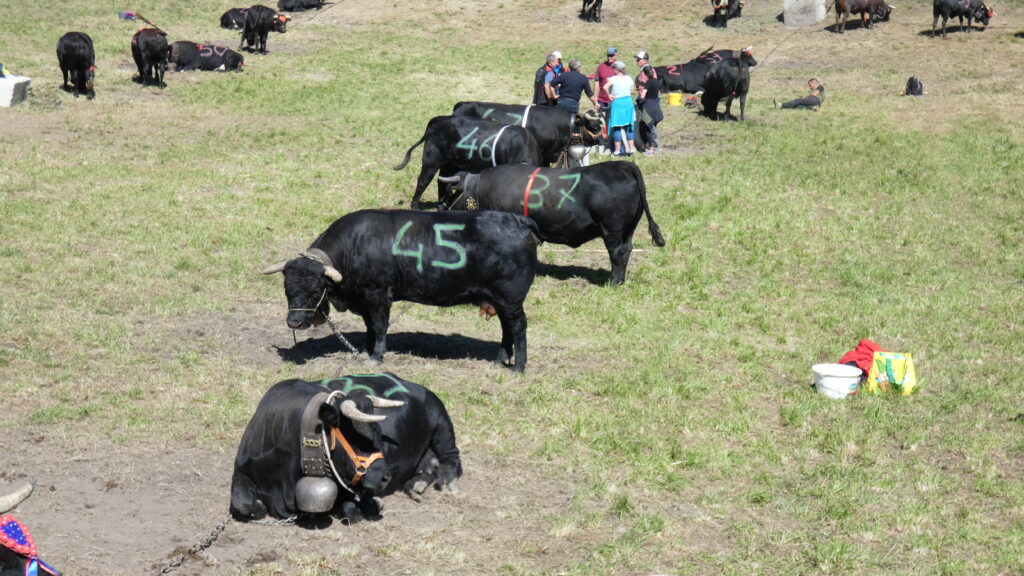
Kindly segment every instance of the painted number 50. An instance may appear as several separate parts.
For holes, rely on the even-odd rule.
[[[455,252],[457,257],[455,261],[451,262],[439,260],[430,260],[430,266],[452,270],[464,268],[466,264],[466,251],[459,243],[443,238],[444,232],[460,231],[465,228],[465,224],[434,224],[435,242],[438,247],[446,248]],[[423,255],[424,247],[422,243],[417,244],[415,249],[401,249],[400,245],[406,233],[414,222],[408,220],[399,231],[392,246],[392,251],[394,255],[406,256],[416,258],[417,262],[416,268],[418,272],[423,272]]]

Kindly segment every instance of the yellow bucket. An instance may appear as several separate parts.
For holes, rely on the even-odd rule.
[[[668,93],[668,102],[669,106],[682,106],[682,93]]]

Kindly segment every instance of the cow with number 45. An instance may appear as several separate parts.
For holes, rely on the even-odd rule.
[[[499,212],[427,212],[404,210],[361,210],[342,217],[321,234],[303,254],[265,269],[263,274],[283,273],[288,306],[287,323],[291,329],[303,329],[326,322],[332,305],[339,311],[350,310],[363,318],[366,329],[366,344],[371,361],[381,362],[386,349],[386,339],[392,303],[399,300],[439,306],[472,304],[480,306],[482,314],[499,317],[503,334],[497,361],[523,372],[527,362],[526,335],[527,319],[522,305],[534,279],[537,262],[538,230],[535,223],[522,216]]]

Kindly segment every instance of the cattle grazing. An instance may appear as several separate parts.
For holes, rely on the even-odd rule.
[[[171,44],[170,51],[170,62],[175,65],[175,71],[199,70],[204,71],[222,71],[241,70],[244,65],[244,58],[236,52],[226,47],[182,41],[176,41]]]
[[[271,8],[261,5],[254,5],[248,9],[239,49],[246,49],[267,55],[267,39],[270,31],[285,33],[287,28],[288,17],[277,13]]]
[[[221,27],[230,30],[240,30],[244,29],[246,18],[247,8],[233,8],[228,10],[221,16],[220,21]]]
[[[374,499],[403,490],[416,499],[429,485],[458,492],[457,480],[463,473],[452,422],[442,402],[431,390],[388,373],[339,377],[316,382],[288,380],[277,383],[267,391],[245,429],[236,456],[232,478],[230,512],[238,520],[260,519],[268,514],[277,518],[328,512],[340,505],[342,516],[351,518],[358,507],[367,517],[380,514]],[[337,501],[340,484],[342,499]]]
[[[59,39],[56,50],[58,60],[63,76],[63,89],[68,91],[68,81],[70,76],[72,84],[71,90],[76,98],[84,92],[89,100],[95,97],[94,85],[95,67],[95,52],[91,38],[86,33],[76,32],[68,32]]]
[[[841,34],[844,32],[850,13],[860,14],[861,20],[861,27],[872,28],[876,20],[888,21],[894,8],[882,0],[836,0],[835,5],[835,31]]]
[[[326,3],[322,0],[279,0],[277,5],[279,10],[292,12],[297,11],[301,11],[313,9],[319,10]]]
[[[947,34],[946,28],[949,17],[957,17],[959,21],[959,31],[964,32],[964,19],[967,19],[967,32],[972,32],[972,21],[978,22],[987,27],[991,18],[995,15],[994,9],[980,0],[934,0],[933,7],[933,23],[931,36],[934,37],[938,19],[942,17],[942,34],[945,38]]]
[[[401,170],[409,163],[412,151],[424,142],[422,166],[411,203],[412,209],[419,209],[420,196],[440,169],[441,176],[449,176],[461,171],[478,173],[486,168],[507,164],[518,164],[541,165],[541,155],[539,146],[529,131],[522,127],[461,116],[438,116],[430,120],[422,138],[407,150],[404,160],[393,169]],[[439,200],[444,187],[439,183]]]
[[[581,115],[565,109],[543,106],[498,104],[500,103],[468,101],[457,103],[453,109],[452,116],[462,116],[510,124],[517,124],[527,129],[533,136],[541,150],[541,165],[550,166],[572,151],[577,154],[583,150],[570,149],[570,145],[577,144],[586,147],[603,144],[603,117],[592,110]],[[581,160],[570,155],[567,158],[567,166],[578,166]]]
[[[744,120],[745,102],[750,83],[750,76],[749,67],[743,59],[730,58],[712,66],[707,73],[704,84],[704,90],[700,97],[704,115],[712,119],[736,120],[731,114],[731,104],[735,98],[739,98],[740,106],[740,115],[739,120]],[[717,111],[718,104],[721,100],[725,100],[725,114],[720,117]]]
[[[584,21],[593,22],[601,22],[601,16],[603,0],[582,0],[582,7],[578,17]]]
[[[655,67],[656,74],[662,82],[662,88],[663,92],[679,91],[687,93],[703,92],[705,79],[709,70],[715,65],[725,60],[733,59],[740,60],[750,68],[758,65],[751,52],[751,46],[741,51],[731,50],[706,51],[687,63],[675,65]]]
[[[537,224],[540,240],[576,247],[596,238],[602,238],[611,260],[613,284],[623,284],[632,248],[632,238],[641,217],[646,214],[651,235],[656,246],[665,246],[665,241],[650,212],[644,180],[640,170],[633,162],[605,162],[591,166],[565,170],[524,166],[500,166],[475,174],[461,173],[445,180],[453,184],[442,203],[445,208],[459,210],[495,210],[524,214]]]
[[[711,4],[713,9],[713,14],[712,21],[714,26],[723,28],[727,27],[728,20],[734,18],[740,17],[742,9],[745,3],[740,0],[711,0]]]
[[[143,28],[134,34],[131,40],[131,51],[139,72],[139,81],[143,84],[152,81],[159,86],[164,87],[163,79],[168,66],[169,48],[165,32],[161,30],[152,28]]]
[[[502,334],[498,362],[507,364],[514,358],[514,370],[523,371],[527,363],[526,336],[527,319],[522,306],[536,273],[537,225],[522,216],[498,212],[427,212],[404,210],[366,210],[351,213],[337,220],[299,257],[265,268],[264,274],[283,272],[288,308],[287,323],[290,328],[300,330],[327,322],[331,304],[339,311],[350,310],[363,318],[366,329],[366,347],[372,361],[380,362],[386,350],[386,337],[392,303],[401,300],[439,306],[474,304],[500,319]]]

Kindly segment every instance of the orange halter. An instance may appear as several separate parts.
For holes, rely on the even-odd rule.
[[[384,458],[381,452],[375,452],[368,456],[363,456],[356,454],[350,444],[338,428],[331,428],[331,440],[330,451],[335,449],[337,441],[339,441],[356,469],[356,473],[350,482],[353,486],[357,485],[360,480],[366,473],[371,465],[377,460]]]

